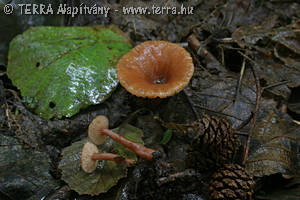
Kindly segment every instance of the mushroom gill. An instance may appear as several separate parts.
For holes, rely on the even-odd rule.
[[[134,95],[141,97],[155,98],[158,97],[163,98],[174,95],[180,91],[189,83],[194,71],[194,67],[192,59],[189,53],[182,47],[176,44],[164,41],[148,41],[138,45],[120,59],[117,65],[117,72],[120,83],[125,89]]]

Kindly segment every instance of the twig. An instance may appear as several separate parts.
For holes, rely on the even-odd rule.
[[[246,136],[250,135],[249,134],[245,132],[237,131],[239,130],[234,130],[234,134]]]
[[[292,121],[298,125],[300,125],[300,121],[294,120]]]
[[[9,89],[4,89],[7,91],[11,93],[11,95],[12,93],[14,97],[20,102],[22,102],[22,101],[15,90]]]
[[[212,76],[212,75],[209,71],[208,69],[203,66],[202,65],[199,60],[196,54],[192,49],[191,51],[190,51],[194,61],[196,62],[197,66],[198,66],[205,72],[210,76]]]
[[[205,107],[199,105],[195,105],[195,107],[197,107],[201,109],[206,110],[213,113],[226,116],[229,117],[234,118],[238,120],[242,121],[244,120],[240,118],[232,115],[216,111]]]
[[[288,136],[286,134],[284,135],[279,135],[275,136],[268,141],[271,141],[275,139],[281,138],[285,138],[293,141],[298,141],[300,140],[296,138],[298,137],[294,137]]]
[[[264,91],[264,90],[279,86],[289,83],[291,81],[283,81],[281,82],[275,83],[262,88],[262,91]]]
[[[251,120],[253,116],[253,113],[251,113],[251,115],[239,125],[236,129],[238,131],[245,127]]]
[[[240,73],[240,77],[238,81],[235,94],[233,103],[236,101],[234,100],[238,100],[238,97],[241,85],[245,70],[245,62],[246,64],[245,59],[244,57]]]
[[[171,0],[168,0],[164,5],[164,7],[167,7],[169,5],[170,1]]]
[[[214,64],[213,68],[216,69],[221,72],[227,72],[226,68],[217,60],[213,54],[208,51],[205,47],[205,42],[200,42],[194,34],[191,34],[187,39],[188,44],[189,44],[194,52],[201,57],[203,57],[206,61],[208,63],[214,63]],[[212,69],[209,66],[208,65],[208,70]]]
[[[206,96],[210,97],[221,98],[227,100],[237,101],[237,99],[236,99],[233,97],[216,95],[212,94],[209,94],[198,92],[194,94],[198,97]],[[249,101],[246,101],[239,99],[239,101],[243,103],[253,105],[251,104],[255,105],[255,104]]]
[[[255,78],[256,88],[256,104],[253,113],[253,115],[248,132],[248,137],[247,139],[244,153],[243,164],[245,164],[248,158],[249,150],[250,146],[250,142],[253,130],[255,126],[260,103],[261,99],[261,88],[259,80],[259,78],[256,73],[255,70],[251,64],[250,67],[250,68],[253,74],[254,80]],[[239,51],[240,54],[245,58],[249,60],[255,64],[256,66],[256,62],[250,58],[246,55]]]
[[[160,186],[166,183],[172,182],[176,180],[177,179],[181,178],[190,177],[201,176],[201,174],[196,172],[195,170],[191,169],[187,169],[187,170],[180,172],[178,172],[174,174],[172,174],[166,177],[159,178],[156,182],[158,186]]]

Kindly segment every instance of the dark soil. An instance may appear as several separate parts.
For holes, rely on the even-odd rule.
[[[124,15],[119,12],[110,12],[108,17],[93,15],[60,16],[59,22],[49,19],[35,23],[24,17],[25,23],[16,23],[21,17],[0,15],[0,24],[7,20],[5,30],[1,28],[0,36],[4,41],[0,41],[0,96],[0,199],[6,200],[29,199],[42,199],[46,200],[63,199],[91,200],[96,199],[180,199],[193,200],[208,199],[208,185],[213,169],[204,171],[188,168],[184,162],[191,140],[175,133],[167,144],[160,144],[167,127],[153,117],[158,116],[165,122],[188,124],[207,115],[212,115],[227,119],[234,128],[242,128],[238,131],[255,135],[255,126],[264,119],[272,111],[283,119],[295,124],[296,132],[299,133],[300,125],[300,64],[300,5],[299,1],[280,0],[213,0],[209,1],[197,0],[182,1],[176,0],[163,1],[121,0],[94,1],[82,0],[66,0],[61,2],[77,6],[81,4],[105,6],[120,10],[124,7],[137,6],[147,7],[155,6],[189,6],[194,8],[193,15]],[[16,35],[33,25],[59,25],[70,26],[85,26],[99,24],[115,24],[129,36],[135,45],[148,40],[164,40],[181,44],[189,51],[193,58],[195,69],[193,77],[188,86],[181,92],[171,97],[157,101],[135,97],[119,85],[112,95],[103,104],[91,106],[70,118],[48,120],[40,117],[26,108],[20,92],[11,82],[6,74],[8,42]],[[61,173],[57,167],[60,160],[62,149],[87,136],[87,127],[94,117],[101,114],[109,117],[111,129],[116,127],[129,118],[131,124],[143,130],[145,145],[163,153],[152,163],[141,160],[129,170],[128,177],[123,179],[106,193],[98,196],[79,195],[68,186],[61,178]],[[270,185],[270,181],[279,189],[296,188],[300,182],[297,178],[291,183],[291,177],[299,177],[299,142],[297,137],[289,147],[297,158],[291,158],[295,164],[287,165],[291,174],[279,170],[272,173],[261,171],[262,176],[256,177],[255,198],[260,199],[274,199],[274,191]],[[17,166],[18,159],[13,163],[8,155],[2,160],[2,155],[7,155],[11,148],[15,151],[16,146],[21,146],[16,155],[30,155],[27,159],[23,158]],[[243,145],[235,161],[242,165],[243,159],[249,158],[243,154],[247,147],[247,136],[240,135]],[[184,171],[184,175],[160,185],[156,180]],[[250,157],[262,143],[251,139],[249,153]],[[35,171],[31,165],[36,165],[28,161],[33,158],[40,159],[42,163],[47,163]],[[290,194],[299,197],[300,188]],[[141,110],[133,118],[132,113]],[[259,103],[256,96],[261,96]],[[258,94],[258,86],[262,93]],[[28,169],[22,166],[28,164]],[[284,178],[284,185],[280,183]]]

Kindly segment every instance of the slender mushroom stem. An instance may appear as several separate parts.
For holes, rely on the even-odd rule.
[[[113,161],[118,163],[118,158],[121,158],[121,156],[116,154],[110,153],[94,153],[91,157],[91,159],[95,161],[96,160],[106,160]],[[122,160],[126,165],[130,166],[134,164],[134,160],[129,158],[124,158],[126,159]]]
[[[124,158],[119,155],[110,153],[99,153],[97,146],[93,143],[89,142],[86,142],[83,147],[82,149],[80,163],[81,161],[81,167],[84,172],[88,173],[92,173],[96,169],[98,164],[98,160],[107,160],[112,161],[118,164],[122,164],[128,166],[130,166],[134,164],[134,160],[129,158]]]
[[[109,137],[115,141],[121,144],[127,148],[131,150],[136,153],[140,157],[149,161],[152,161],[152,153],[156,151],[154,150],[143,146],[143,145],[133,142],[118,134],[108,129],[102,129],[100,132],[105,135]]]

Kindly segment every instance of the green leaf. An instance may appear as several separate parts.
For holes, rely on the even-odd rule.
[[[67,182],[70,188],[81,194],[97,195],[106,192],[113,186],[117,184],[118,180],[127,175],[127,168],[118,166],[112,161],[99,161],[97,169],[92,173],[88,174],[81,169],[80,162],[81,151],[83,146],[88,140],[88,138],[85,138],[80,141],[74,143],[70,146],[65,148],[62,153],[62,159],[58,168],[62,170],[62,179]],[[137,160],[135,153],[129,150],[120,144],[115,142],[109,138],[107,138],[106,143],[99,146],[99,152],[112,152],[120,155],[127,158],[131,158]],[[139,129],[128,124],[125,124],[113,130],[116,132],[130,140],[138,143],[143,144],[142,135],[143,137],[143,132]]]
[[[102,102],[109,97],[118,84],[115,66],[121,56],[129,51],[131,46],[128,40],[120,30],[113,26],[106,28],[102,26],[92,26],[90,27],[39,27],[31,28],[22,34],[14,38],[10,44],[8,60],[7,74],[12,81],[14,85],[20,89],[22,95],[30,108],[34,110],[36,114],[46,118],[60,118],[64,116],[69,117],[75,114],[81,109],[93,104],[97,104]]]
[[[166,145],[171,139],[173,134],[172,135],[172,131],[173,130],[169,129],[167,130],[166,130],[161,141],[161,145],[162,144]]]

